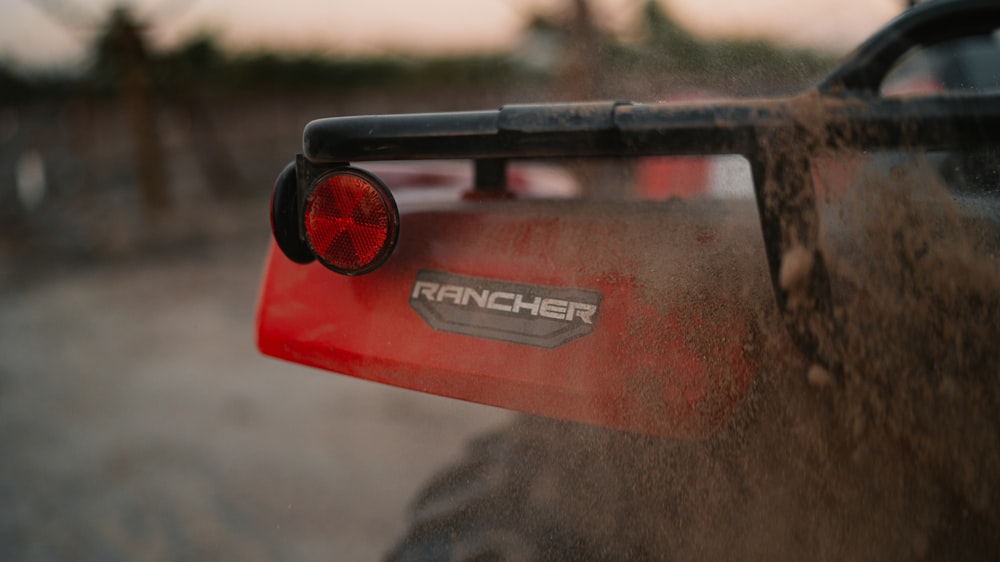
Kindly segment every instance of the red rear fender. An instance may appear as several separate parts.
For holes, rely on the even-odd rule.
[[[317,264],[294,264],[273,247],[268,260],[258,315],[258,343],[265,354],[337,372],[416,390],[539,414],[634,431],[680,437],[701,437],[724,422],[745,393],[755,373],[752,345],[756,307],[772,303],[763,248],[753,202],[706,201],[653,203],[535,202],[469,202],[443,210],[402,212],[398,248],[382,268],[357,278],[338,275]]]

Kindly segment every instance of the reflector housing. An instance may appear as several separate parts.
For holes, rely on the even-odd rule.
[[[295,163],[291,163],[285,167],[276,180],[272,194],[270,209],[270,220],[271,228],[275,241],[286,257],[296,263],[303,264],[308,264],[314,261],[315,257],[301,235],[298,218],[297,177]]]
[[[342,168],[324,174],[314,181],[304,203],[303,224],[305,238],[312,252],[323,265],[336,272],[347,275],[359,275],[376,269],[389,257],[397,241],[399,226],[399,215],[394,199],[384,184],[371,174],[355,168]]]

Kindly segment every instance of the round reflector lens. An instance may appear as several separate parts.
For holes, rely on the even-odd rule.
[[[356,169],[340,169],[322,176],[314,182],[312,190],[305,201],[304,220],[306,238],[313,252],[321,263],[338,273],[354,275],[370,272],[382,264],[391,253],[397,239],[399,218],[395,203],[388,189],[374,176]]]

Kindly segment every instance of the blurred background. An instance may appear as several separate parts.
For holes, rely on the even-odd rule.
[[[254,4],[232,0],[4,0],[0,5],[0,506],[0,560],[377,559],[404,530],[406,506],[423,481],[459,453],[463,441],[508,419],[507,412],[379,386],[262,358],[253,346],[254,298],[269,238],[267,211],[271,181],[300,148],[302,127],[311,119],[341,115],[493,108],[506,103],[604,98],[642,101],[787,94],[813,83],[849,49],[905,7],[900,0],[744,1],[650,0],[369,0],[363,3],[304,0]]]

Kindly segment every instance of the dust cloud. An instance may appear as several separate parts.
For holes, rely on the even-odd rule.
[[[714,559],[827,560],[991,559],[1000,553],[1000,448],[1000,314],[1000,271],[993,244],[996,234],[984,218],[972,218],[939,182],[928,164],[917,164],[866,175],[846,196],[828,201],[822,250],[833,279],[835,332],[824,336],[840,340],[826,347],[843,350],[836,371],[816,363],[791,345],[776,318],[762,310],[763,373],[743,416],[725,435],[707,445],[648,445],[648,451],[617,450],[632,474],[641,474],[660,501],[638,520],[656,521],[646,532],[658,539],[639,541],[674,559]]]
[[[833,283],[835,330],[817,335],[838,341],[819,343],[840,352],[838,365],[821,364],[793,345],[771,298],[759,301],[757,338],[762,367],[756,383],[734,419],[721,433],[706,441],[676,441],[524,416],[511,427],[472,446],[470,462],[436,482],[437,488],[480,486],[483,500],[463,512],[464,521],[488,520],[493,532],[513,534],[518,553],[530,552],[529,559],[645,560],[985,560],[1000,554],[1000,348],[1000,265],[996,251],[996,231],[981,207],[949,193],[930,164],[872,164],[848,193],[828,194],[821,206],[823,229],[819,248]],[[464,539],[454,522],[439,522],[458,545]],[[407,536],[402,546],[426,540],[430,521],[422,531]],[[418,518],[432,502],[427,496],[417,506]],[[718,287],[731,296],[734,287]],[[762,260],[756,252],[745,259]]]

